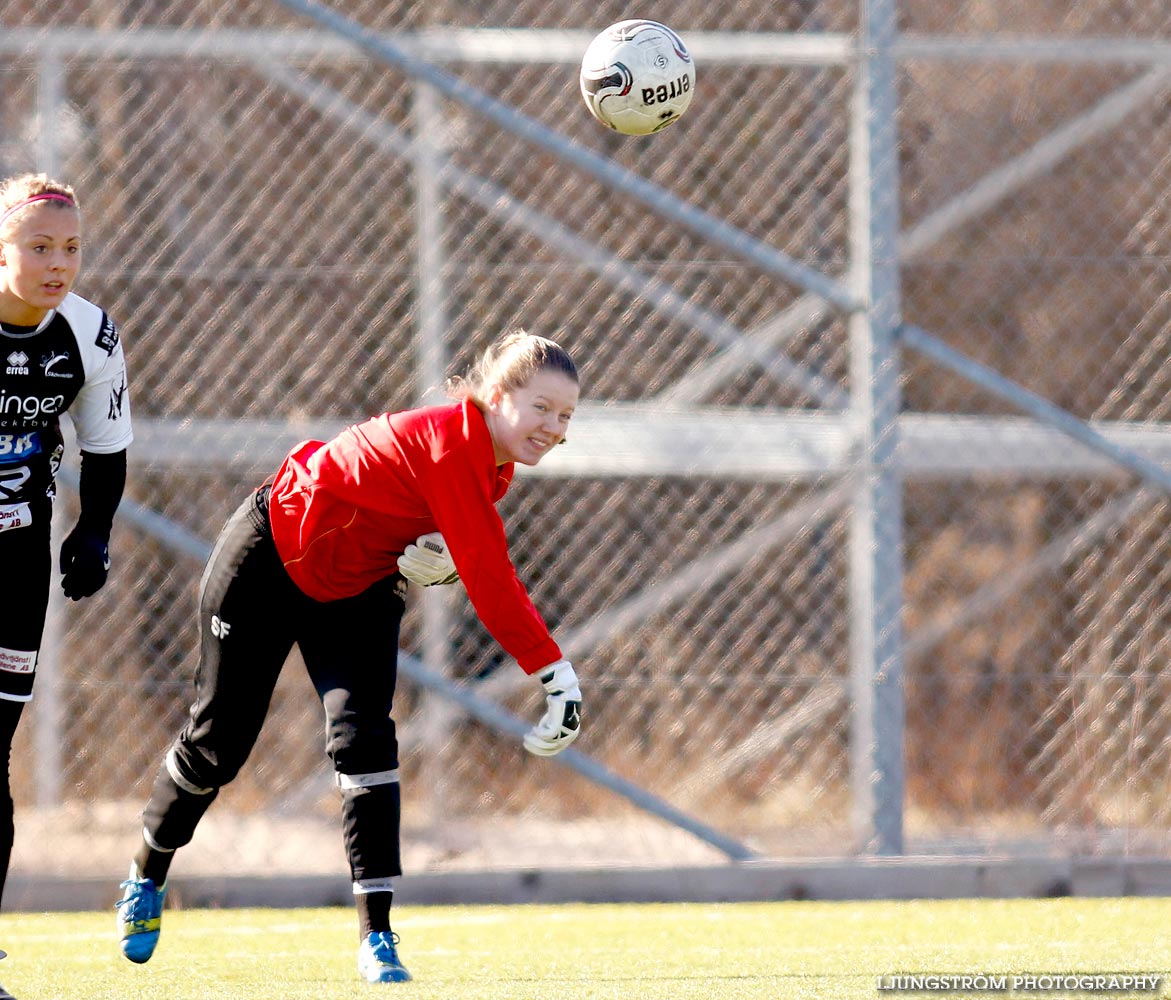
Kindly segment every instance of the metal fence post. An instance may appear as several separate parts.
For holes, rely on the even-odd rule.
[[[850,733],[852,799],[858,846],[867,853],[897,854],[903,851],[903,735],[904,713],[901,639],[902,585],[902,490],[897,463],[898,368],[895,338],[900,319],[900,285],[897,253],[898,195],[896,65],[890,50],[896,36],[896,0],[862,0],[858,67],[851,112],[850,198],[853,293],[869,304],[850,315],[851,388],[856,438],[856,455],[850,549],[852,723]]]
[[[444,343],[447,322],[442,273],[444,261],[443,226],[443,189],[439,178],[444,154],[440,146],[443,125],[439,93],[426,82],[414,80],[412,116],[412,178],[416,199],[415,217],[416,227],[416,290],[418,297],[416,347],[417,398],[442,385],[448,360]],[[423,623],[421,640],[424,660],[446,673],[450,658],[451,602],[447,587],[425,589],[421,597]],[[426,708],[427,713],[443,712],[443,705],[433,704]]]

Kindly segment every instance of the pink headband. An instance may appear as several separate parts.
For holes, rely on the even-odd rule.
[[[76,202],[67,195],[56,193],[41,193],[27,198],[9,207],[0,217],[1,226],[8,218],[21,208],[37,202],[49,200],[59,201],[76,208]]]

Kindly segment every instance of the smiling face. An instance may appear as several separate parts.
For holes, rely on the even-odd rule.
[[[0,243],[0,320],[14,325],[36,326],[53,309],[59,306],[72,287],[80,270],[81,260],[80,215],[75,207],[52,202],[44,202],[25,206],[7,222],[3,239]]]
[[[510,391],[497,385],[490,388],[485,400],[485,417],[494,445],[497,465],[511,462],[534,466],[556,445],[564,439],[568,425],[578,401],[579,385],[563,372],[541,368],[525,384]]]

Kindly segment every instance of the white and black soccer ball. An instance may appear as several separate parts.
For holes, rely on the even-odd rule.
[[[691,103],[695,87],[695,66],[680,36],[661,23],[643,19],[630,19],[613,24],[595,37],[584,54],[579,79],[582,96],[591,114],[605,126],[627,135],[646,135],[660,131],[676,122]]]

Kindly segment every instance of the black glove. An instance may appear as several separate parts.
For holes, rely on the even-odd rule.
[[[110,566],[107,542],[101,537],[85,529],[79,523],[62,543],[60,554],[60,568],[63,575],[62,586],[65,595],[71,600],[76,601],[93,595],[105,584]]]

